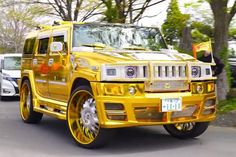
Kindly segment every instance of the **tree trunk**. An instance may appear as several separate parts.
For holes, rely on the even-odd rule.
[[[226,7],[227,9],[227,1],[218,0],[214,0],[210,3],[214,16],[214,45],[213,49],[214,55],[222,60],[222,61],[228,58],[227,53],[228,52],[223,52],[223,51],[227,50],[228,46],[228,40],[229,20],[229,16],[225,9]],[[227,79],[227,74],[225,68],[222,73],[218,76],[217,84],[217,88],[218,94],[217,92],[218,100],[225,100],[229,91],[229,87]],[[225,54],[223,55],[221,55],[221,53]]]
[[[222,56],[220,53],[224,53],[225,57],[224,55],[223,58],[220,58],[222,61],[228,58],[228,56],[227,52],[221,52],[228,49],[226,49],[228,46],[228,21],[223,18],[218,17],[216,21],[215,22],[215,37],[214,52],[215,56],[219,57]],[[227,73],[225,69],[224,69],[222,73],[218,76],[217,86],[218,94],[217,92],[218,100],[225,100],[229,91],[229,87],[227,77]],[[225,20],[225,22],[221,21],[224,20]],[[220,20],[221,19],[223,20]]]
[[[179,48],[185,52],[191,52],[192,50],[192,39],[191,32],[191,28],[186,26],[186,28],[185,26],[182,32],[182,36],[180,40],[180,43]]]

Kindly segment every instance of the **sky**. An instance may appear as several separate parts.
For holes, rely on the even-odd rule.
[[[163,2],[147,9],[144,14],[143,17],[147,16],[151,16],[156,15],[156,16],[149,18],[143,18],[143,19],[139,21],[138,25],[147,26],[156,26],[160,28],[166,18],[167,13],[167,9],[171,0],[167,0]],[[201,21],[201,17],[203,12],[207,12],[205,14],[205,16],[211,16],[211,14],[212,12],[208,3],[203,3],[201,7],[196,10],[195,10],[192,8],[188,8],[184,7],[185,3],[189,3],[196,4],[198,0],[178,0],[178,2],[180,9],[183,14],[188,14],[193,15],[190,17],[194,17],[195,21],[196,19]],[[229,6],[233,6],[232,5],[235,0],[229,0]],[[93,21],[97,19],[97,17],[95,17],[88,20],[89,21]],[[56,19],[53,20],[61,20],[56,18]],[[158,0],[153,0],[154,2]],[[201,14],[198,13],[201,12]],[[49,23],[51,23],[50,21]]]
[[[162,3],[150,8],[145,12],[144,16],[149,15],[154,15],[158,14],[157,16],[150,18],[145,18],[141,20],[139,24],[146,26],[151,25],[161,27],[161,26],[166,18],[167,13],[166,11],[169,5],[170,1],[171,0],[167,0],[163,2]],[[185,14],[191,14],[191,9],[188,9],[184,7],[184,4],[187,3],[195,3],[198,1],[196,0],[179,0],[178,2],[181,12]],[[210,8],[208,4],[203,4],[204,6],[200,8],[204,8],[204,10],[209,10],[210,12]],[[192,14],[194,14],[193,11]],[[196,14],[195,16],[197,16]]]
[[[162,3],[148,9],[144,14],[144,16],[149,15],[154,15],[158,14],[157,16],[150,18],[145,18],[141,20],[139,24],[145,26],[156,26],[161,27],[161,26],[166,18],[167,13],[166,11],[168,7],[171,0],[167,0],[163,2]],[[213,13],[212,12],[210,6],[207,2],[203,3],[201,7],[196,10],[191,9],[193,8],[185,8],[184,5],[185,3],[189,3],[196,4],[198,0],[178,0],[178,2],[180,9],[183,14],[189,14],[196,19],[198,19],[200,20],[202,15],[197,13],[201,12],[201,13],[206,11],[205,16],[208,16]],[[235,0],[229,0],[228,7],[231,7],[233,4]],[[235,15],[234,20],[236,17]]]

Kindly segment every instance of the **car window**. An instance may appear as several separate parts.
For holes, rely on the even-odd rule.
[[[32,54],[34,51],[34,47],[36,39],[37,38],[28,38],[30,39],[26,39],[23,52],[25,53],[23,54]]]
[[[48,46],[49,38],[43,38],[45,39],[40,39],[39,41],[38,54],[46,54],[48,49]]]

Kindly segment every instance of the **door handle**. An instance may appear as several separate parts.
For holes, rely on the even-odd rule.
[[[62,65],[66,65],[66,60],[64,59],[61,60]]]
[[[52,66],[54,61],[53,57],[52,59],[51,57],[48,62],[48,66]]]

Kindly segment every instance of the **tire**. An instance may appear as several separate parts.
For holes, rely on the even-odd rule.
[[[181,139],[185,139],[194,138],[204,133],[207,129],[209,125],[209,122],[202,122],[194,123],[196,122],[192,122],[188,123],[174,124],[167,125],[164,125],[165,130],[172,136]]]
[[[44,114],[36,112],[33,110],[33,106],[32,91],[31,86],[29,80],[24,80],[24,82],[22,84],[20,94],[20,113],[22,120],[26,123],[39,123],[41,120]]]
[[[79,146],[81,147],[90,149],[95,148],[101,147],[108,143],[113,134],[113,130],[109,129],[101,128],[98,117],[96,107],[96,102],[93,96],[91,88],[87,86],[80,86],[73,91],[70,98],[67,109],[67,123],[72,137]]]

